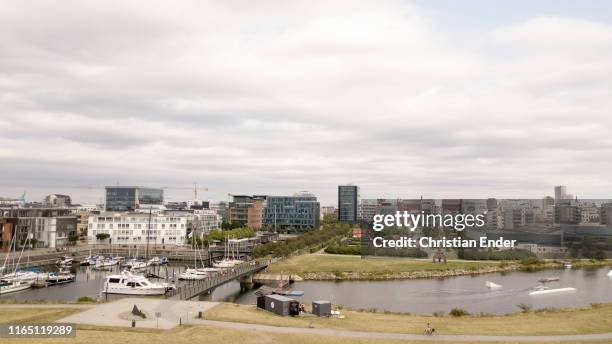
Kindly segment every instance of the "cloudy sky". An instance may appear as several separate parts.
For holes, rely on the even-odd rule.
[[[538,197],[552,193],[553,185],[564,184],[578,196],[609,198],[612,190],[612,3],[604,1],[515,1],[503,3],[486,1],[188,1],[172,2],[132,1],[15,1],[0,1],[0,196],[18,196],[26,189],[28,200],[40,200],[47,193],[70,193],[76,202],[98,202],[102,194],[100,186],[119,184],[167,187],[168,200],[192,199],[193,182],[209,189],[200,198],[224,201],[229,193],[287,194],[306,189],[318,195],[324,204],[334,204],[337,184],[360,184],[363,197]]]

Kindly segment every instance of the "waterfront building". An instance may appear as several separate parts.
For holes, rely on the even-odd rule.
[[[114,245],[123,245],[128,244],[143,245],[147,244],[151,245],[155,244],[168,245],[184,245],[187,235],[187,223],[193,219],[193,215],[182,213],[154,213],[150,214],[142,212],[103,212],[99,214],[90,214],[88,221],[88,240],[89,244],[105,244],[110,243]],[[108,234],[110,239],[100,240],[98,239],[98,234]]]
[[[203,233],[208,233],[214,230],[220,229],[222,220],[221,216],[214,210],[208,209],[194,209],[193,212],[193,221],[194,225],[192,229],[200,231]]]
[[[55,248],[69,245],[69,237],[76,234],[77,218],[71,213],[71,209],[65,208],[50,208],[39,207],[35,208],[0,208],[0,218],[5,222],[11,222],[14,226],[14,234],[19,242],[25,242],[26,238],[35,239],[32,247],[45,248]]]
[[[265,204],[266,196],[258,195],[251,196],[247,195],[232,195],[233,200],[229,205],[229,220],[233,223],[238,223],[256,229],[261,229],[263,222],[263,211]]]
[[[264,225],[270,228],[277,229],[293,228],[298,229],[313,229],[318,228],[320,221],[320,205],[316,197],[312,194],[303,192],[295,194],[292,196],[267,196],[267,203],[264,212]]]
[[[107,186],[105,189],[105,211],[135,211],[139,209],[147,209],[151,208],[159,210],[159,209],[163,209],[164,195],[163,189],[132,186]]]
[[[260,230],[263,225],[263,220],[265,205],[265,199],[261,198],[254,198],[252,206],[247,209],[247,226],[255,230]]]
[[[358,219],[359,190],[359,187],[354,185],[339,185],[338,188],[338,221],[341,223],[350,223],[352,224],[357,223]]]

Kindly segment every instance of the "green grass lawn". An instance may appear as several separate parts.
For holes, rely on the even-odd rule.
[[[278,326],[328,328],[375,332],[422,333],[427,323],[431,322],[439,334],[494,335],[562,335],[612,332],[612,304],[574,309],[564,309],[496,316],[472,316],[454,317],[448,316],[438,317],[423,315],[361,312],[350,310],[340,310],[346,318],[294,317],[281,317],[269,312],[257,308],[253,305],[240,305],[228,303],[222,303],[205,313],[205,318],[213,320],[254,323]]]
[[[499,262],[491,261],[470,261],[452,260],[445,263],[434,263],[428,259],[394,258],[376,258],[370,257],[363,260],[360,256],[340,255],[307,254],[292,257],[273,264],[267,268],[267,272],[272,273],[301,274],[323,272],[331,273],[340,272],[350,272],[374,274],[383,274],[407,272],[422,271],[439,271],[461,269],[467,270],[499,266]]]

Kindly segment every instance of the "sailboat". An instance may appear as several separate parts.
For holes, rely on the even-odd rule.
[[[6,275],[3,275],[0,279],[0,294],[5,294],[19,291],[27,289],[32,286],[32,280],[26,279],[22,280],[20,279],[29,274],[20,273],[19,267],[19,263],[24,250],[30,238],[29,233],[27,238],[26,243],[22,248],[22,250],[16,263],[13,260],[13,272]],[[11,246],[12,248],[13,254],[16,250],[16,234],[11,240],[9,244],[9,250],[5,258],[5,261],[2,267],[2,271],[7,271],[7,267],[8,259],[11,254]]]
[[[242,263],[243,261],[236,258],[238,254],[238,248],[236,244],[236,254],[232,247],[232,243],[229,238],[229,236],[227,236],[226,240],[224,256],[222,260],[213,263],[213,267],[218,268],[222,268],[224,269],[231,268]]]
[[[6,281],[0,281],[0,295],[3,294],[7,294],[9,293],[21,291],[29,288],[33,285],[31,281],[14,281],[10,282]]]
[[[195,242],[194,249],[194,268],[188,268],[178,276],[178,280],[201,280],[207,278],[210,274],[219,272],[217,268],[206,268],[200,255],[201,268],[198,268],[197,257],[199,253],[197,242],[193,241]]]

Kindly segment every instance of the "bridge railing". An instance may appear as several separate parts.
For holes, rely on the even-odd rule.
[[[167,298],[176,297],[183,300],[189,299],[194,297],[197,295],[215,288],[230,281],[264,268],[269,265],[269,261],[259,263],[251,263],[246,265],[242,265],[232,268],[224,270],[221,273],[202,280],[189,281],[165,295]]]

